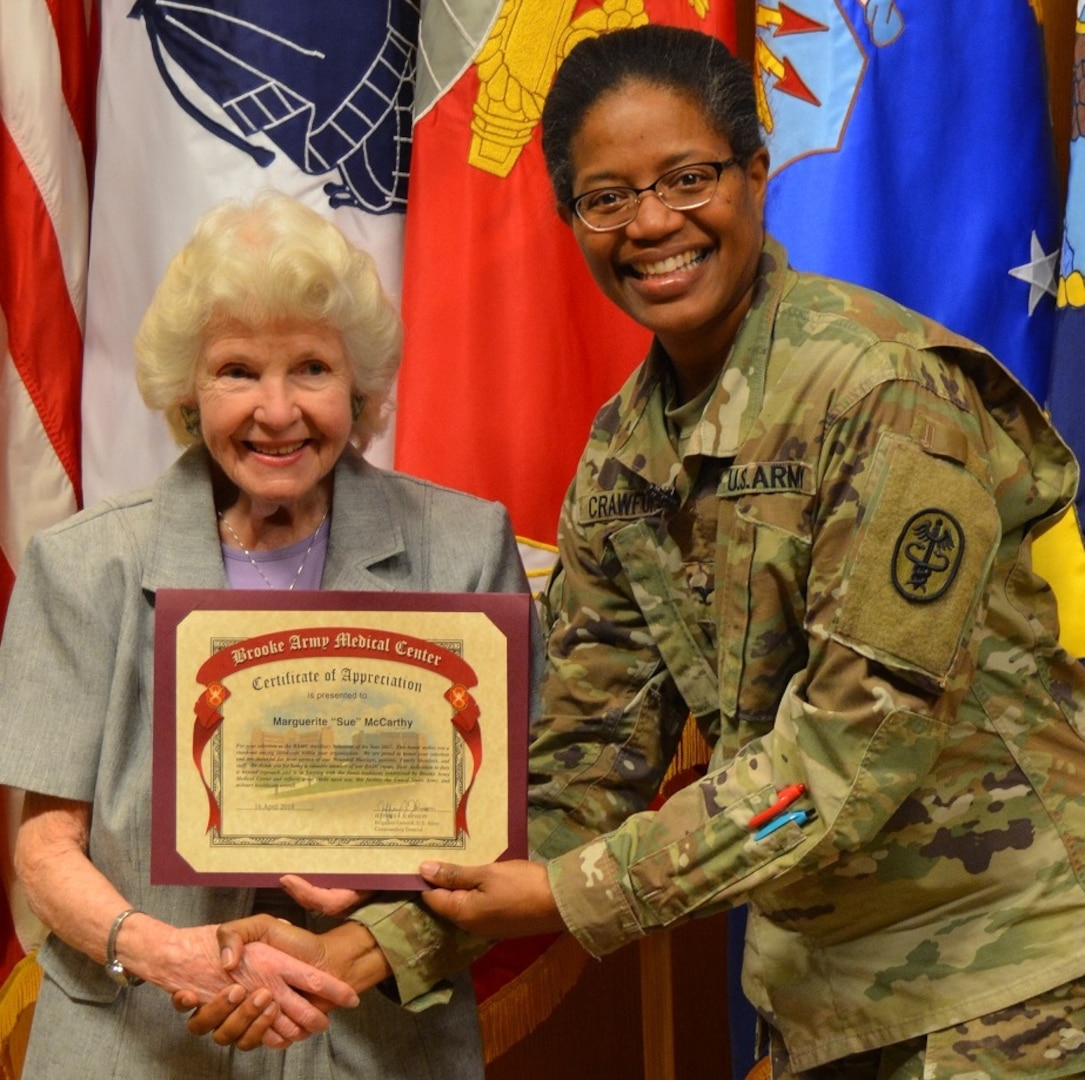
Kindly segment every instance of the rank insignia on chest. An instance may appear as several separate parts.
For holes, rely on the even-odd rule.
[[[902,529],[893,551],[892,580],[897,592],[908,601],[922,603],[933,601],[943,595],[952,583],[960,567],[964,552],[965,542],[964,532],[956,519],[945,510],[929,508],[913,514]]]

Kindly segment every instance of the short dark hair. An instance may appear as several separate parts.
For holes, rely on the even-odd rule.
[[[542,112],[542,145],[549,175],[558,202],[568,204],[572,197],[571,145],[589,109],[604,95],[630,82],[641,82],[669,89],[689,97],[702,109],[708,122],[729,141],[732,153],[744,164],[763,145],[753,78],[747,65],[733,55],[720,39],[694,30],[663,25],[650,24],[585,38],[574,47],[558,69]]]

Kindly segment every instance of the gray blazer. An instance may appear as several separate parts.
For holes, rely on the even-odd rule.
[[[132,905],[178,927],[217,923],[252,911],[252,890],[150,885],[149,862],[154,602],[160,587],[226,588],[205,449],[190,449],[150,488],[80,513],[32,539],[20,568],[0,651],[0,783],[92,804],[89,858]],[[97,964],[51,935],[39,953],[45,977],[37,1006],[25,1074],[27,1080],[172,1077],[291,1078],[374,1077],[406,1080],[480,1078],[484,1074],[470,978],[460,976],[450,1004],[412,1013],[393,1004],[379,992],[366,993],[359,1009],[334,1013],[330,1031],[281,1052],[258,1050],[245,1055],[190,1036],[164,993],[153,985],[119,989]],[[335,468],[334,501],[323,588],[344,590],[527,591],[527,586],[507,516],[501,506],[399,474],[384,472],[348,454]]]

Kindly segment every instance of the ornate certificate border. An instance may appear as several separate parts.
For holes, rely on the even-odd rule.
[[[530,596],[511,594],[301,592],[166,589],[157,592],[156,612],[151,882],[246,887],[276,885],[283,873],[298,873],[320,884],[367,889],[415,889],[423,886],[416,867],[426,857],[476,864],[526,853],[526,749],[529,706]]]

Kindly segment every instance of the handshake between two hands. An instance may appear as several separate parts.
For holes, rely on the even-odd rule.
[[[206,1001],[195,989],[178,989],[171,995],[175,1010],[192,1013],[186,1024],[193,1035],[210,1034],[216,1043],[250,1050],[262,1045],[280,1049],[329,1027],[327,1014],[337,1007],[356,1007],[360,995],[392,975],[391,967],[369,930],[361,922],[347,921],[322,934],[315,934],[264,913],[221,925],[216,929],[222,967],[230,982]],[[439,863],[424,863],[420,873],[434,887],[421,895],[431,911],[481,938],[499,938],[544,933],[564,928],[548,884],[545,866],[517,859],[479,868]],[[349,890],[320,888],[293,874],[280,880],[286,892],[305,909],[319,914],[342,917],[366,902],[370,895]]]
[[[216,930],[222,966],[230,982],[208,1001],[196,989],[179,989],[171,995],[175,1010],[186,1012],[194,1009],[187,1026],[194,1035],[210,1034],[215,1042],[248,1051],[262,1045],[280,1049],[328,1027],[327,1014],[336,1007],[356,1007],[359,993],[381,981],[391,972],[371,933],[360,923],[347,922],[321,935],[263,913],[220,925]],[[368,895],[344,889],[323,889],[290,874],[281,880],[284,890],[307,910],[331,916],[344,916],[368,900]]]

